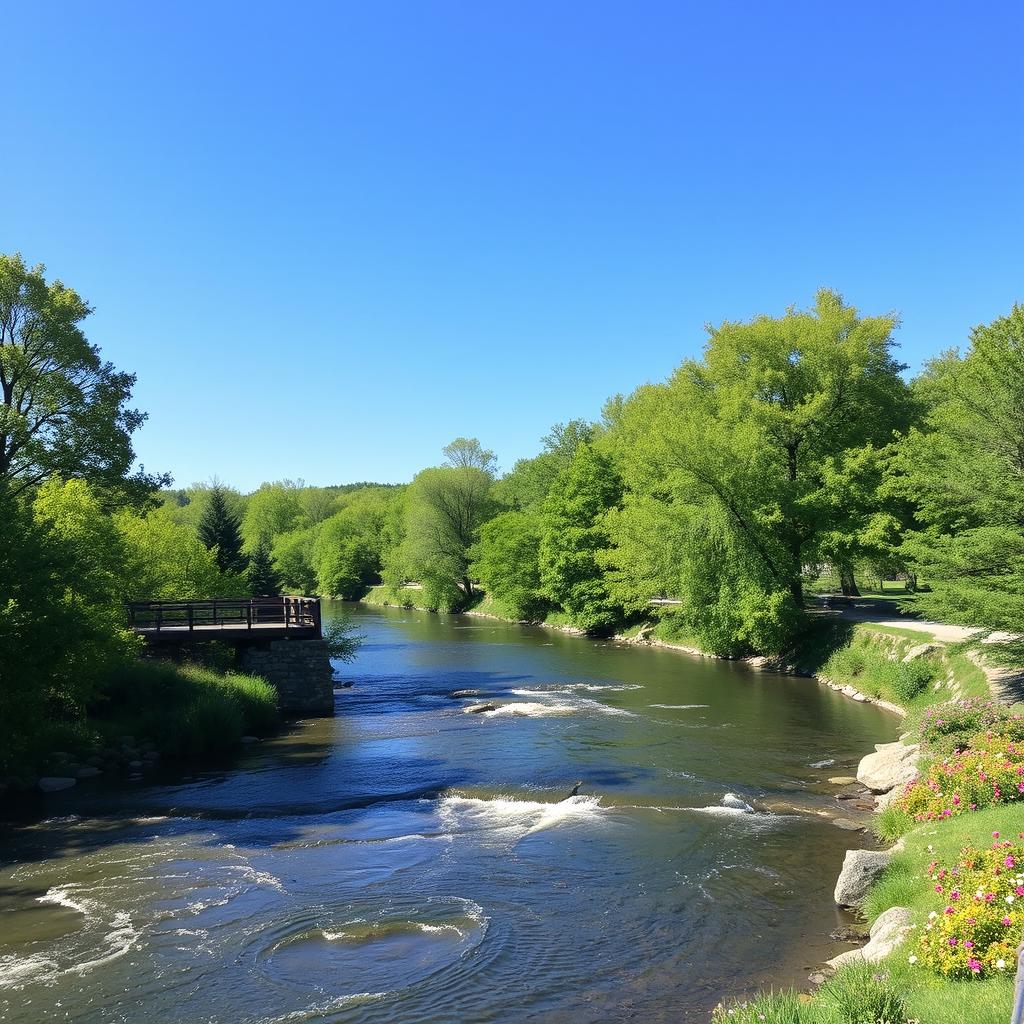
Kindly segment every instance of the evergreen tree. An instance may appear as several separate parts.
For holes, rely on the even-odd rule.
[[[199,538],[208,549],[215,550],[218,565],[222,572],[231,573],[244,573],[247,561],[241,551],[242,543],[239,520],[228,507],[223,490],[220,486],[214,486],[211,490],[207,504],[198,526]]]
[[[274,566],[269,545],[265,537],[261,537],[255,549],[250,556],[247,574],[252,596],[257,597],[275,597],[281,594],[281,578]]]

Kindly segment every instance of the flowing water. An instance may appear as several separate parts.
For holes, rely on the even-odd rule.
[[[839,950],[827,935],[841,921],[830,894],[850,836],[823,816],[837,808],[827,776],[846,773],[873,742],[895,738],[897,722],[879,709],[855,704],[812,681],[782,677],[662,650],[633,648],[477,618],[357,608],[354,617],[367,640],[355,664],[338,667],[337,717],[301,723],[229,769],[137,785],[93,784],[47,798],[44,819],[5,826],[0,845],[0,1019],[10,1023],[51,1021],[202,1022],[579,1022],[704,1020],[722,994],[804,981],[808,967]],[[466,713],[483,699],[495,710]]]

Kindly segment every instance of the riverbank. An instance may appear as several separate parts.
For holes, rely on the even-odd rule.
[[[0,796],[58,792],[101,777],[138,781],[156,770],[163,760],[190,762],[226,757],[258,738],[272,733],[278,726],[277,694],[272,686],[260,677],[202,666],[150,660],[132,663],[111,674],[87,716],[79,721],[55,726],[37,735],[9,767],[0,787]]]

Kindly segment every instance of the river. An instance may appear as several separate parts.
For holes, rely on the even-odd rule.
[[[366,641],[355,663],[338,667],[337,717],[305,722],[266,742],[229,768],[187,776],[169,774],[141,785],[95,783],[46,798],[39,819],[5,826],[0,843],[0,1018],[9,1024],[59,1021],[247,1024],[251,1022],[584,1022],[705,1020],[720,996],[765,985],[804,984],[809,968],[840,949],[827,933],[845,921],[830,900],[846,846],[861,842],[823,816],[837,807],[828,776],[847,773],[874,742],[892,740],[900,729],[891,714],[852,702],[818,684],[664,650],[632,647],[479,618],[348,607]],[[496,711],[466,714],[473,698],[451,698],[450,693],[477,689]],[[729,792],[754,810],[722,805]]]

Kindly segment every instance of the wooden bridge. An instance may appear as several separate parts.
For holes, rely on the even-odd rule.
[[[177,643],[210,639],[264,641],[286,638],[297,639],[321,639],[322,633],[320,598],[282,597],[172,602],[135,602],[127,606],[129,626],[151,644]]]

